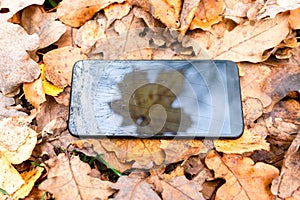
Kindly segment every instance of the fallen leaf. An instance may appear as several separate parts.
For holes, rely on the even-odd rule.
[[[167,1],[153,0],[142,1],[134,0],[130,0],[128,1],[130,5],[134,5],[143,8],[146,12],[150,12],[154,17],[155,18],[159,20],[163,23],[169,28],[178,28],[180,24],[179,19],[179,17],[181,9],[181,1],[177,0],[165,0]]]
[[[120,19],[122,18],[128,14],[131,8],[131,6],[127,3],[129,2],[124,2],[126,3],[118,4],[112,4],[104,8],[104,13],[107,19],[106,29],[107,28],[113,23],[116,19]]]
[[[71,87],[66,87],[63,91],[63,92],[54,97],[57,103],[58,101],[58,103],[63,105],[65,106],[69,106],[70,100],[70,95]]]
[[[246,199],[250,200],[259,199],[268,199],[272,200],[273,196],[270,190],[269,185],[275,177],[279,175],[279,170],[271,165],[266,164],[261,162],[255,163],[249,158],[240,155],[230,154],[224,154],[222,157],[213,150],[206,155],[205,162],[209,169],[214,170],[215,178],[224,178],[227,182],[219,188],[216,194],[216,199]]]
[[[25,9],[22,13],[21,25],[22,25],[29,35],[35,33],[39,35],[39,47],[37,48],[41,49],[46,47],[52,44],[58,40],[66,31],[66,26],[59,21],[56,21],[57,17],[55,12],[47,13],[43,12],[42,7],[36,6],[30,6]]]
[[[283,121],[292,123],[300,125],[300,120],[299,122],[300,116],[300,104],[297,100],[291,99],[290,100],[282,101],[278,102],[273,108],[272,112],[269,114],[274,118],[282,118]]]
[[[65,47],[57,49],[50,51],[44,55],[44,71],[46,79],[53,83],[56,86],[63,88],[67,85],[71,85],[72,72],[73,66],[74,65],[76,61],[86,59],[87,57],[82,53],[80,48],[72,47],[68,46],[70,47]]]
[[[32,170],[27,172],[23,172],[21,175],[23,179],[25,182],[26,183],[22,185],[20,189],[19,189],[13,194],[13,198],[16,199],[23,199],[27,196],[28,196],[34,186],[35,183],[37,179],[41,176],[44,169],[43,167],[37,167],[33,169]]]
[[[146,24],[149,28],[153,29],[153,30],[159,26],[159,22],[152,17],[151,14],[138,7],[134,7],[133,6],[132,11],[135,17],[142,19],[143,19]]]
[[[184,160],[188,159],[190,156],[194,155],[198,155],[198,154],[207,152],[207,149],[205,145],[199,140],[161,140],[160,148],[162,148],[165,153],[166,157],[165,158],[165,162],[166,164],[173,163]]]
[[[40,72],[38,64],[31,59],[26,51],[35,50],[38,46],[39,39],[37,34],[29,35],[26,32],[21,26],[0,20],[0,46],[2,47],[0,51],[1,62],[0,63],[0,89],[3,94],[7,94],[11,93],[16,94],[19,86],[24,82],[31,82],[39,76]]]
[[[225,33],[223,38],[214,41],[208,51],[212,59],[228,59],[236,62],[243,61],[248,61],[256,63],[266,59],[263,55],[264,51],[274,47],[280,43],[287,36],[289,32],[288,19],[288,15],[282,14],[277,16],[273,19],[268,19],[256,22],[253,26],[250,22],[238,26],[231,31]],[[270,39],[270,34],[272,36]]]
[[[0,164],[1,168],[0,173],[0,188],[5,190],[8,194],[12,194],[16,191],[25,183],[18,171],[14,168],[4,155],[0,151]]]
[[[76,35],[78,29],[67,26],[67,29],[65,33],[60,37],[58,41],[53,44],[55,45],[59,48],[65,47],[68,46],[72,46],[74,43],[75,39],[74,39]]]
[[[97,12],[113,3],[121,3],[125,1],[123,0],[88,0],[84,1],[78,0],[63,0],[59,5],[57,9],[57,15],[60,21],[72,27],[79,27],[92,18],[95,14]]]
[[[255,98],[249,98],[244,101],[243,104],[242,109],[243,107],[244,122],[245,126],[251,125],[249,126],[253,127],[254,125],[254,121],[258,119],[263,113],[263,106],[260,100]]]
[[[271,190],[273,194],[280,198],[285,198],[292,197],[295,193],[299,193],[300,177],[300,133],[299,131],[297,136],[294,140],[286,153],[283,166],[281,170],[280,176],[273,180]]]
[[[196,11],[195,16],[192,22],[191,23],[190,28],[191,30],[199,28],[206,30],[210,29],[212,25],[217,23],[221,21],[222,19],[222,15],[225,9],[225,4],[223,0],[203,0],[205,1],[200,1],[200,3]]]
[[[37,133],[32,129],[27,126],[32,120],[34,116],[20,116],[16,117],[5,118],[0,121],[0,127],[2,127],[0,131],[0,150],[5,157],[13,164],[19,164],[28,159],[32,153],[37,141]]]
[[[56,96],[62,92],[63,92],[64,89],[56,86],[52,84],[52,83],[47,80],[44,74],[44,64],[41,64],[40,67],[41,70],[41,74],[40,78],[42,82],[42,86],[45,94],[52,96]]]
[[[200,191],[201,189],[201,185],[194,181],[191,181],[187,179],[184,175],[180,176],[173,177],[169,179],[165,179],[158,174],[152,172],[151,176],[149,178],[148,182],[154,184],[155,188],[155,191],[161,194],[162,199],[167,200],[177,199],[188,200],[192,199],[197,200],[204,200],[204,198],[201,193]]]
[[[270,150],[269,143],[265,140],[268,135],[268,130],[265,125],[263,120],[259,120],[255,125],[254,127],[249,129],[247,128],[246,127],[241,137],[237,139],[231,140],[214,140],[214,143],[216,150],[221,152],[228,153],[236,153],[241,154],[247,152],[252,152],[256,150]]]
[[[131,200],[144,199],[151,199],[157,200],[161,199],[153,190],[154,186],[148,183],[140,177],[139,176],[130,174],[129,176],[121,176],[116,183],[111,186],[114,190],[118,190],[117,194],[116,195],[113,199],[118,200],[127,199]]]
[[[151,162],[155,162],[156,165],[159,165],[163,163],[164,159],[164,155],[163,151],[160,147],[161,142],[159,140],[135,139],[127,140],[129,139],[112,139],[108,140],[102,140],[100,141],[102,145],[107,151],[111,151],[115,152],[116,155],[120,161],[124,163],[133,161],[133,160],[144,166],[148,165]]]
[[[267,0],[265,4],[261,10],[260,9],[258,16],[257,14],[257,19],[259,20],[265,17],[268,17],[275,18],[275,16],[279,13],[287,11],[296,9],[300,7],[300,1],[298,0],[287,1],[281,0]]]
[[[38,113],[40,110],[40,105],[44,102],[46,101],[45,93],[41,76],[39,78],[30,83],[24,83],[23,85],[23,89],[25,96],[25,97],[29,103],[31,103],[35,108]]]
[[[0,121],[3,118],[15,116],[26,116],[27,114],[23,112],[19,111],[18,111],[17,107],[14,107],[15,102],[14,98],[7,97],[0,93],[0,103],[1,101],[0,108]]]
[[[48,174],[47,179],[40,184],[39,187],[40,190],[45,190],[55,195],[55,198],[59,200],[62,199],[84,199],[88,200],[97,198],[102,199],[107,199],[113,192],[112,188],[110,190],[111,182],[103,181],[97,178],[94,178],[88,175],[91,171],[90,167],[87,163],[83,163],[78,156],[73,156],[69,158],[64,154],[59,154],[56,161],[54,166],[50,168]]]
[[[185,0],[183,3],[182,9],[180,17],[180,30],[183,35],[185,34],[189,27],[191,23],[192,22],[198,7],[200,3],[200,0]]]
[[[293,10],[290,11],[289,22],[290,25],[292,29],[300,29],[300,20],[299,22],[300,14],[300,8]]]
[[[10,18],[16,13],[24,8],[28,7],[29,6],[34,4],[41,5],[43,4],[45,0],[34,0],[22,1],[18,1],[2,0],[1,3],[1,8],[8,8],[9,10],[9,12],[4,14],[1,13],[0,15],[3,20],[6,20]],[[3,17],[4,16],[6,17]]]

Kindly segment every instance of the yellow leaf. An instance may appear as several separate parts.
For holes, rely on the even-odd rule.
[[[21,175],[23,179],[25,182],[20,189],[15,192],[13,196],[13,199],[16,200],[24,198],[29,195],[30,192],[34,186],[35,183],[37,179],[41,176],[44,169],[45,168],[40,167],[36,167],[36,168],[28,172],[23,172]]]
[[[47,80],[44,75],[44,64],[42,64],[40,65],[41,71],[41,77],[44,90],[45,94],[52,96],[56,96],[61,93],[64,89],[65,88],[61,88],[54,85]]]

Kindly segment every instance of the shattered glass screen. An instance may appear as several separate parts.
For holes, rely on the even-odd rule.
[[[71,102],[69,127],[71,132],[75,132],[79,135],[110,136],[132,136],[141,138],[156,137],[225,137],[233,134],[240,134],[242,129],[239,85],[236,68],[232,72],[232,77],[228,77],[228,67],[226,62],[198,61],[100,61],[84,61],[74,68]],[[233,90],[234,97],[227,95]],[[232,116],[231,111],[234,111],[236,116]]]

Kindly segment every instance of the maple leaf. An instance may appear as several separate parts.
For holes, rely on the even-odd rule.
[[[229,199],[246,199],[250,200],[259,199],[273,199],[273,196],[270,191],[269,185],[275,177],[279,175],[279,170],[273,166],[261,162],[255,163],[249,158],[234,154],[224,154],[222,158],[216,151],[212,150],[206,155],[205,162],[209,169],[214,170],[215,174],[215,178],[224,178],[227,182],[219,188],[216,194],[216,199],[220,199],[224,198]]]
[[[88,175],[91,171],[91,169],[89,165],[81,161],[78,156],[74,156],[69,158],[64,154],[59,154],[55,162],[54,166],[50,168],[48,175],[46,180],[39,185],[39,189],[46,190],[55,195],[56,199],[78,199],[87,200],[96,198],[103,199],[107,199],[114,191],[110,188],[111,184],[110,182],[99,180],[101,179],[90,177],[92,176]]]

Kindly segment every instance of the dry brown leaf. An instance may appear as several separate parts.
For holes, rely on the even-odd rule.
[[[70,27],[67,26],[67,28],[66,32],[62,35],[58,41],[54,43],[55,46],[56,44],[58,48],[67,47],[65,46],[70,46],[74,45],[74,43],[77,31],[78,31],[78,29]]]
[[[47,13],[43,12],[42,7],[36,6],[29,6],[31,7],[27,7],[22,13],[22,16],[21,23],[24,28],[27,32],[28,34],[32,34],[35,33],[39,35],[40,40],[38,49],[44,48],[52,44],[58,40],[66,31],[66,26],[59,21],[56,21],[57,17],[55,12]]]
[[[218,40],[215,40],[211,46],[208,50],[209,54],[212,59],[227,59],[232,60],[236,62],[243,61],[248,61],[256,63],[261,61],[267,59],[263,54],[265,50],[272,48],[279,44],[281,41],[285,39],[289,32],[288,18],[288,14],[282,14],[277,16],[273,19],[268,19],[256,22],[253,26],[250,22],[238,26],[229,32],[225,32],[224,37]]]
[[[40,70],[37,63],[31,59],[26,51],[35,50],[38,46],[39,39],[37,34],[29,35],[26,32],[21,26],[4,21],[0,20],[0,44],[1,48],[0,53],[1,60],[0,65],[0,89],[3,94],[15,93],[18,92],[17,90],[21,83],[26,82],[31,82],[39,76]]]
[[[46,101],[46,98],[43,86],[43,84],[41,76],[39,78],[30,83],[24,83],[23,86],[25,97],[29,103],[31,103],[35,108],[38,113],[39,113],[41,104]]]
[[[179,0],[168,0],[164,1],[156,0],[146,0],[142,1],[136,0],[128,0],[129,4],[137,6],[143,8],[146,12],[150,12],[155,18],[159,20],[163,23],[169,28],[178,28],[180,24],[179,19],[179,17],[181,9],[181,1]]]
[[[297,189],[299,194],[300,178],[300,133],[299,131],[297,136],[294,140],[286,153],[283,166],[281,170],[280,176],[273,180],[271,189],[273,194],[280,198],[287,198],[296,195],[297,191]]]
[[[200,2],[200,0],[186,0],[183,2],[182,11],[180,17],[180,30],[182,34],[185,34],[189,27],[194,17]]]
[[[26,113],[19,111],[18,111],[17,107],[12,106],[14,103],[15,105],[15,100],[12,98],[4,96],[1,92],[0,94],[0,103],[1,101],[0,108],[0,121],[3,118],[7,117],[18,116],[26,116]]]
[[[166,164],[173,163],[184,160],[188,159],[190,156],[199,154],[200,153],[206,153],[207,149],[205,145],[199,140],[161,140],[160,149],[161,147],[164,151],[166,156],[165,161]]]
[[[65,106],[69,106],[70,100],[70,95],[71,87],[66,87],[63,92],[58,95],[59,96],[54,96],[55,99],[57,103],[61,104]]]
[[[118,200],[128,199],[128,200],[149,199],[153,200],[151,199],[157,200],[161,199],[158,195],[158,194],[153,191],[154,186],[148,183],[144,180],[143,181],[143,177],[139,177],[139,176],[133,173],[128,176],[121,176],[116,183],[111,186],[113,189],[118,190],[117,194],[116,195],[113,199]]]
[[[300,103],[296,100],[292,99],[288,99],[290,100],[282,101],[278,102],[273,108],[272,112],[269,114],[274,118],[282,118],[283,121],[292,123],[300,125],[300,120],[299,122],[300,116]]]
[[[34,4],[38,5],[42,5],[43,4],[45,0],[32,0],[22,1],[18,1],[2,0],[1,3],[0,8],[8,8],[9,10],[9,12],[4,14],[2,12],[0,15],[3,20],[6,20],[10,18],[16,13],[24,8],[25,8],[29,6]]]
[[[221,199],[252,200],[261,199],[268,200],[266,199],[272,200],[273,196],[270,190],[269,185],[275,177],[279,175],[279,170],[273,166],[261,162],[255,163],[250,158],[244,157],[240,155],[230,154],[224,154],[222,158],[216,151],[210,151],[206,157],[205,162],[209,169],[214,170],[215,174],[215,178],[224,178],[227,182],[219,188],[216,194],[216,199]]]
[[[84,1],[78,0],[63,0],[59,5],[57,9],[57,15],[60,20],[61,21],[66,24],[72,27],[79,27],[92,18],[95,14],[95,13],[113,3],[121,3],[125,1],[123,0],[88,0]]]
[[[233,140],[214,140],[214,143],[216,150],[221,152],[228,153],[236,153],[241,154],[247,152],[252,152],[256,150],[270,150],[269,143],[265,140],[268,135],[268,130],[265,125],[263,120],[259,120],[255,125],[254,127],[249,129],[245,128],[244,132],[240,138]]]
[[[47,179],[40,184],[39,187],[40,190],[46,190],[55,195],[55,198],[59,200],[62,199],[77,199],[88,200],[97,198],[102,199],[107,199],[114,191],[110,189],[111,183],[106,181],[103,181],[97,178],[94,178],[88,175],[91,171],[90,167],[87,163],[83,163],[78,156],[74,156],[69,158],[64,154],[59,154],[56,161],[54,166],[50,168],[48,174]]]
[[[260,100],[255,98],[247,98],[243,103],[243,111],[245,127],[246,126],[250,125],[252,128],[254,125],[254,121],[260,117],[263,113],[263,106]]]
[[[44,66],[45,73],[45,77],[55,85],[62,88],[68,85],[71,85],[72,71],[74,65],[76,61],[80,60],[84,60],[88,57],[82,53],[80,48],[72,47],[68,46],[70,47],[65,47],[57,49],[48,52],[44,55],[44,59],[45,68]]]
[[[300,1],[298,0],[287,1],[285,0],[267,0],[265,4],[261,10],[260,9],[258,16],[257,14],[257,19],[261,19],[265,17],[269,17],[273,18],[279,13],[287,11],[296,9],[300,7]]]
[[[200,1],[200,3],[196,11],[195,16],[192,22],[191,23],[190,28],[191,30],[195,29],[200,28],[204,30],[209,30],[213,24],[215,24],[221,21],[222,19],[222,15],[224,11],[225,7],[225,3],[224,0],[202,0],[204,1]]]
[[[18,171],[16,170],[2,153],[0,150],[0,164],[1,168],[0,173],[0,188],[5,190],[6,191],[10,194],[12,194],[16,191],[25,183]]]
[[[148,182],[154,184],[155,188],[155,191],[162,195],[162,199],[167,200],[179,199],[184,200],[192,200],[190,199],[199,200],[204,200],[204,198],[201,193],[201,186],[198,182],[188,180],[184,175],[180,176],[170,177],[167,179],[163,178],[163,176],[152,171],[152,173],[148,180]]]
[[[293,10],[290,11],[289,22],[290,25],[292,29],[300,29],[300,19],[299,21],[300,15],[300,8]]]
[[[138,18],[143,19],[146,24],[149,28],[154,29],[159,26],[158,21],[153,18],[150,13],[149,13],[138,7],[133,7],[132,9],[134,16]]]
[[[160,143],[161,144],[159,140],[139,139],[130,139],[132,140],[124,139],[111,139],[109,140],[102,140],[100,141],[102,145],[107,151],[111,151],[115,152],[116,155],[120,162],[126,163],[127,162],[135,161],[142,166],[146,166],[153,162],[157,165],[159,165],[163,163],[164,159],[164,155],[163,151],[160,147]]]
[[[131,7],[128,2],[124,2],[126,3],[118,4],[112,4],[104,8],[104,13],[107,19],[106,29],[107,28],[117,19],[121,19],[122,18],[128,14],[131,8]]]
[[[32,129],[27,126],[32,120],[34,116],[20,116],[18,117],[5,118],[0,121],[0,128],[1,126],[0,135],[0,150],[2,154],[6,156],[9,161],[14,164],[19,164],[28,159],[30,156],[36,144],[37,140],[37,133]]]
[[[224,14],[226,18],[231,19],[237,23],[240,24],[246,20],[243,18],[247,17],[251,20],[252,20],[256,19],[256,15],[257,15],[259,10],[263,7],[264,3],[265,3],[264,0],[258,0],[254,1],[248,0],[250,1],[231,0],[225,0],[226,6],[226,8]]]

